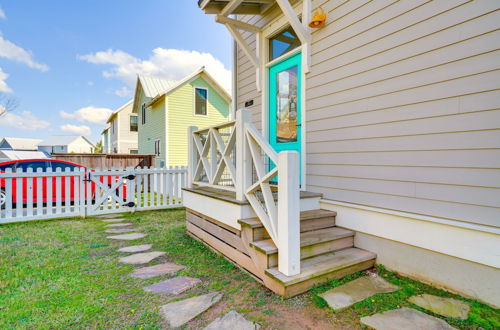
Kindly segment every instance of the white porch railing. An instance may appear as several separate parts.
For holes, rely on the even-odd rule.
[[[189,187],[202,186],[234,191],[238,200],[247,200],[278,248],[278,267],[281,272],[290,276],[300,273],[300,219],[299,154],[294,151],[283,151],[278,154],[266,140],[252,123],[250,111],[244,109],[237,111],[237,120],[199,130],[195,127],[190,127],[188,133],[189,148],[188,181]]]

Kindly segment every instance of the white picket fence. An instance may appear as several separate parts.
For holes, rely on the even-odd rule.
[[[149,168],[105,169],[88,170],[77,168],[73,170],[67,169],[63,171],[59,168],[54,171],[48,170],[44,172],[40,168],[35,171],[28,169],[25,173],[18,169],[15,173],[8,169],[4,173],[0,173],[0,194],[1,200],[0,223],[78,216],[84,217],[94,215],[121,212],[131,212],[139,210],[163,209],[183,206],[182,201],[182,188],[187,185],[187,167],[171,167],[169,168]]]

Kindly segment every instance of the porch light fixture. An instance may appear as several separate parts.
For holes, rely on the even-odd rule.
[[[324,26],[327,16],[321,6],[316,8],[314,16],[312,20],[310,21],[309,26],[309,27],[314,28],[320,28]]]

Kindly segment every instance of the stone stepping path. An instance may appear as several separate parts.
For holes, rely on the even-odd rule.
[[[112,219],[102,220],[102,222],[109,223],[117,222],[121,222],[127,220],[124,218],[116,218]]]
[[[130,276],[135,278],[139,278],[143,279],[148,278],[174,273],[185,268],[184,266],[171,263],[162,263],[164,264],[159,264],[152,266],[140,268],[136,269]]]
[[[393,292],[399,290],[399,287],[389,282],[378,276],[363,276],[338,287],[325,292],[319,295],[321,297],[327,302],[330,307],[337,311],[344,309],[351,306],[356,303],[376,294]]]
[[[139,245],[124,247],[119,249],[118,252],[123,252],[132,253],[143,252],[151,249],[152,248],[152,244],[142,244],[144,245]]]
[[[218,292],[211,293],[191,298],[166,304],[160,307],[160,313],[169,324],[173,328],[181,326],[205,311],[222,299],[223,294]]]
[[[131,233],[129,234],[115,235],[111,236],[107,236],[108,239],[123,240],[134,240],[142,238],[146,236],[146,234],[140,233]]]
[[[432,295],[428,294],[421,294],[423,295],[413,296],[408,299],[408,301],[420,307],[430,311],[434,313],[447,317],[455,318],[465,320],[468,318],[468,314],[470,310],[470,305],[466,302],[458,300],[451,298],[446,298]]]
[[[374,329],[385,330],[399,330],[403,329],[408,330],[419,330],[423,329],[428,330],[450,330],[454,328],[444,321],[440,319],[410,308],[403,307],[402,309],[391,310],[378,314],[361,318],[361,323],[364,325]]]
[[[110,224],[105,226],[106,228],[110,228],[125,227],[133,225],[133,223],[118,223],[114,224]]]
[[[151,252],[139,253],[134,254],[124,257],[120,258],[119,261],[121,263],[136,265],[146,264],[159,257],[166,254],[166,252],[156,251]]]
[[[184,276],[179,276],[181,277],[176,277],[160,282],[147,286],[143,288],[145,292],[160,293],[165,293],[173,295],[177,295],[193,287],[202,281],[200,279]]]
[[[105,233],[125,233],[135,231],[135,229],[133,228],[111,228],[113,229],[109,229],[105,230]]]
[[[223,316],[216,319],[206,327],[202,330],[235,330],[233,329],[242,330],[255,330],[260,329],[260,325],[247,320],[240,314],[235,311],[231,311]]]

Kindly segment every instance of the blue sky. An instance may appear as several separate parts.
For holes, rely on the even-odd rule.
[[[14,112],[0,117],[0,136],[39,138],[57,134],[86,134],[95,142],[104,126],[102,122],[109,112],[123,104],[131,97],[137,73],[161,76],[171,79],[179,79],[203,65],[226,87],[230,88],[231,39],[224,27],[214,22],[213,16],[204,14],[197,6],[197,0],[52,0],[48,1],[30,0],[0,0],[0,93],[17,99],[19,105]]]

